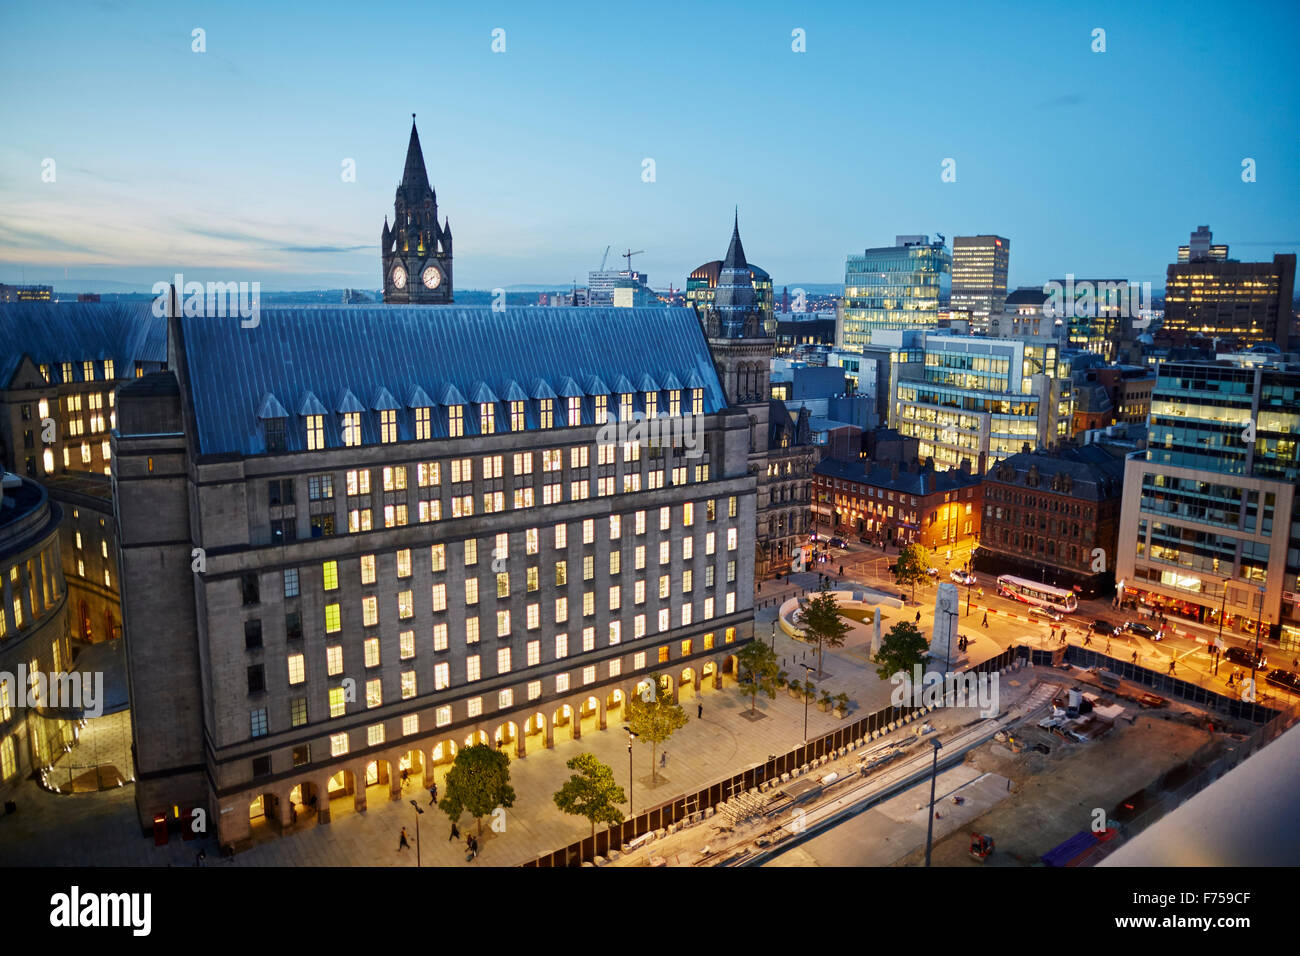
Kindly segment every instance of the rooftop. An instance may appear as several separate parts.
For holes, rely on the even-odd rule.
[[[866,462],[845,462],[833,459],[826,459],[816,466],[814,473],[821,476],[891,490],[910,495],[923,496],[975,486],[981,483],[980,477],[957,470],[937,471],[927,468],[908,470],[900,469],[896,475],[890,465],[877,465],[869,469]]]

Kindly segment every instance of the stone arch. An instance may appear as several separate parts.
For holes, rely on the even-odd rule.
[[[623,707],[626,697],[626,692],[620,688],[615,688],[606,695],[605,703],[606,723],[613,714],[616,720],[622,718],[623,714]]]
[[[571,740],[579,739],[581,731],[577,724],[576,713],[573,707],[566,702],[556,707],[551,716],[552,738],[559,732],[567,732]]]
[[[699,686],[697,682],[698,674],[695,668],[689,666],[682,669],[677,678],[679,691],[678,696],[680,701],[682,689],[688,688],[692,691],[692,696],[698,697],[700,692]]]
[[[338,770],[328,778],[326,786],[326,796],[321,800],[329,805],[324,809],[332,819],[341,811],[359,811],[364,809],[364,791],[358,794],[356,774],[350,769],[344,768]]]
[[[520,733],[519,726],[513,721],[507,720],[497,726],[492,734],[492,745],[499,750],[508,750],[513,747],[516,756],[522,755],[523,743],[523,737]]]
[[[476,729],[465,737],[465,746],[467,747],[479,744],[490,744],[487,733],[480,729]]]
[[[580,732],[592,732],[605,729],[605,710],[603,700],[595,695],[589,695],[581,700],[578,706],[578,718],[580,722]]]
[[[538,711],[528,716],[523,724],[523,736],[521,746],[526,751],[529,746],[538,746],[542,748],[553,748],[553,742],[547,717],[543,712]]]
[[[437,743],[430,749],[430,766],[435,767],[442,765],[450,766],[454,761],[459,748],[455,740],[448,739]]]

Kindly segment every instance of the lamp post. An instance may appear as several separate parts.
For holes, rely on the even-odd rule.
[[[774,618],[772,625],[772,630],[771,634],[772,642],[772,646],[773,654],[775,651],[775,640],[777,624],[777,620]],[[779,618],[780,605],[778,603],[777,610],[777,614]]]
[[[930,740],[934,748],[931,779],[931,790],[929,807],[925,861],[925,867],[929,868],[931,864],[931,856],[935,795],[937,772],[937,761],[938,753],[942,746],[937,736]]]
[[[804,726],[804,742],[807,743],[808,735],[807,727],[808,715],[808,707],[810,696],[808,676],[812,666],[805,663],[801,665],[805,671],[805,681],[803,691],[805,699]]]
[[[1251,686],[1252,704],[1257,696],[1255,675],[1260,651],[1260,635],[1262,620],[1262,613],[1265,594],[1265,589],[1264,585],[1258,585],[1259,597],[1259,605],[1255,633],[1255,640],[1251,671]]]
[[[625,725],[623,728],[628,735],[629,775],[629,788],[628,792],[629,806],[629,816],[634,815],[633,796],[633,785],[634,781],[633,774],[633,740],[639,735],[632,731]]]
[[[417,855],[417,868],[421,867],[420,833],[419,816],[425,812],[415,799],[411,799],[410,802],[417,814],[416,819]]]
[[[1224,622],[1224,616],[1226,608],[1226,593],[1227,589],[1225,580],[1222,586],[1221,604],[1219,616],[1218,629],[1218,635],[1215,645],[1215,653],[1214,674],[1218,675],[1219,657],[1223,644],[1222,637]]]

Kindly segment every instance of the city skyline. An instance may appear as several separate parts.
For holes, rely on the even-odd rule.
[[[746,8],[744,19],[663,3],[628,24],[588,6],[557,13],[441,11],[426,29],[405,29],[420,8],[396,4],[391,15],[356,25],[321,7],[307,48],[294,49],[296,14],[244,6],[177,13],[160,6],[121,13],[108,4],[86,4],[66,23],[34,9],[9,12],[0,73],[15,89],[25,77],[45,76],[29,97],[0,105],[4,125],[24,133],[0,148],[0,281],[121,283],[144,290],[182,270],[198,279],[247,279],[269,290],[379,286],[378,236],[400,174],[410,112],[417,113],[431,182],[458,238],[458,287],[563,286],[598,266],[605,245],[648,250],[636,263],[655,287],[680,286],[700,260],[712,257],[737,203],[747,244],[778,285],[843,283],[845,258],[903,233],[1006,235],[1015,245],[1008,286],[1033,285],[1059,275],[1119,275],[1157,287],[1195,226],[1207,222],[1238,259],[1263,261],[1300,247],[1287,214],[1300,208],[1295,75],[1286,69],[1285,39],[1297,13],[1279,5],[1258,18],[1279,28],[1261,32],[1206,4],[1171,24],[1161,10],[1130,11],[1104,4],[1086,11],[1020,13],[1011,25],[956,6],[943,8],[928,36],[904,29],[905,12],[863,12],[837,5],[811,13],[768,3]],[[1191,109],[1221,119],[1210,148],[1200,125],[1185,122]],[[435,92],[423,92],[414,66],[432,62]],[[1081,148],[1062,148],[1081,121],[1092,132]],[[1171,109],[1171,90],[1192,89],[1186,109]],[[755,108],[748,113],[728,101],[739,88]],[[1256,182],[1242,182],[1242,159],[1255,160]],[[397,91],[363,79],[389,71]],[[956,182],[943,182],[945,159],[955,160]],[[203,29],[204,53],[192,52],[193,29]],[[1106,52],[1093,52],[1097,28],[1106,30]],[[643,182],[644,159],[654,159],[654,182]],[[343,181],[346,160],[355,160],[356,182]],[[885,50],[870,45],[876,33],[894,38]]]

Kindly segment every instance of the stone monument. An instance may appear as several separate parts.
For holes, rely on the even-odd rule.
[[[962,656],[957,649],[957,622],[960,610],[960,601],[956,586],[950,582],[939,583],[934,613],[934,623],[928,656],[931,668],[945,671],[951,669]]]

